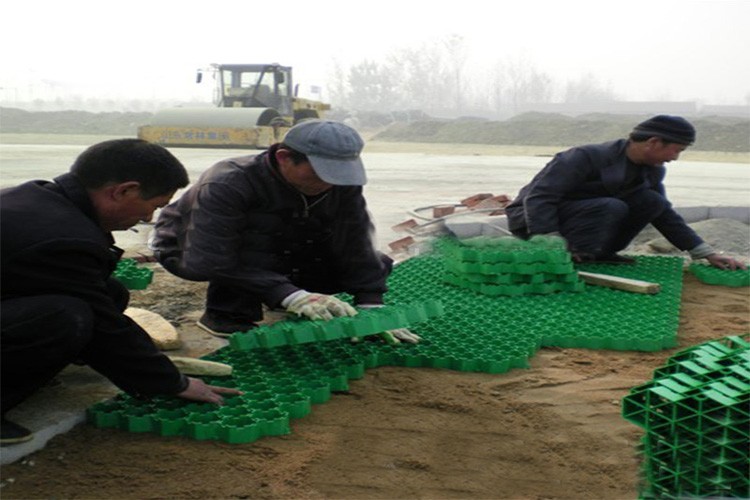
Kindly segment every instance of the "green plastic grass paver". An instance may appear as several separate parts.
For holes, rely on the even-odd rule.
[[[641,447],[644,458],[642,467],[646,482],[641,493],[641,498],[694,498],[701,497],[746,498],[750,495],[750,401],[750,381],[746,377],[750,363],[747,359],[750,348],[747,337],[731,336],[683,350],[671,357],[663,367],[656,370],[652,381],[632,389],[623,400],[622,417],[646,431]],[[696,361],[702,361],[706,368],[696,369]]]
[[[121,259],[117,264],[113,276],[121,282],[127,288],[133,290],[141,290],[146,289],[153,279],[153,270],[144,267],[140,267],[135,259]]]
[[[439,247],[443,257],[445,271],[444,279],[447,283],[479,293],[494,296],[517,296],[531,294],[547,294],[559,292],[582,292],[585,288],[583,281],[579,279],[563,240],[559,238],[544,236],[535,236],[526,241],[510,237],[478,237],[464,240],[450,239],[442,240]]]
[[[721,285],[731,287],[739,287],[750,286],[750,269],[737,269],[733,270],[727,269],[720,269],[713,266],[701,263],[694,262],[689,265],[689,271],[698,279],[706,284],[715,285]]]
[[[422,337],[421,343],[390,345],[370,336],[354,344],[348,337],[326,339],[303,329],[290,331],[281,326],[283,340],[276,347],[270,334],[265,339],[268,345],[238,349],[230,345],[204,358],[233,366],[232,377],[203,377],[207,383],[241,389],[244,395],[227,398],[225,407],[189,402],[176,398],[156,397],[146,403],[123,394],[113,400],[90,407],[89,422],[100,427],[152,433],[198,439],[212,439],[234,443],[251,442],[268,435],[288,432],[290,419],[307,416],[313,405],[327,402],[332,392],[348,390],[349,381],[363,377],[367,369],[383,366],[448,369],[498,374],[529,366],[529,360],[543,346],[655,351],[675,346],[683,271],[682,258],[638,256],[636,266],[584,265],[578,269],[661,283],[662,289],[658,295],[635,294],[602,287],[587,287],[578,293],[552,293],[540,295],[494,296],[478,293],[444,282],[446,260],[440,248],[453,242],[440,240],[432,254],[412,258],[393,268],[382,314],[401,308],[411,330]],[[708,370],[706,354],[685,358]],[[440,304],[442,315],[412,305]],[[128,416],[146,417],[142,428],[130,423]],[[742,372],[730,371],[739,382],[747,382]],[[481,255],[482,243],[476,242],[476,256]],[[735,383],[726,382],[727,389],[739,390]],[[227,407],[234,409],[229,414],[221,412]],[[504,258],[500,251],[491,258]],[[641,320],[635,324],[631,320],[635,315]],[[677,380],[682,385],[690,385],[684,380]],[[542,251],[535,258],[545,258]]]
[[[277,322],[270,325],[262,325],[246,332],[236,332],[229,337],[230,346],[237,350],[245,350],[276,347],[314,342],[322,342],[345,338],[354,338],[367,336],[398,328],[405,328],[441,315],[444,311],[441,302],[432,300],[421,303],[359,310],[357,315],[350,317],[336,317],[328,321],[299,318]]]

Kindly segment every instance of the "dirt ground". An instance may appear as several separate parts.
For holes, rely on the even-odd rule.
[[[335,394],[329,402],[314,406],[311,415],[292,422],[292,434],[239,445],[131,433],[82,425],[50,441],[46,448],[2,469],[3,499],[59,498],[219,498],[394,499],[398,498],[547,499],[634,499],[637,494],[638,469],[637,444],[643,432],[620,417],[620,402],[630,388],[650,380],[654,369],[662,365],[675,350],[731,334],[748,333],[750,320],[750,289],[706,285],[685,274],[677,349],[653,353],[542,348],[531,360],[531,368],[495,375],[438,370],[385,367],[366,371],[364,379],[351,381],[349,392]],[[134,292],[131,305],[151,309],[175,323],[183,336],[208,346],[211,338],[193,326],[202,306],[204,285],[181,281],[158,269],[154,282],[147,290]]]
[[[705,285],[687,273],[684,280],[677,348],[653,353],[543,348],[530,360],[531,368],[496,375],[418,368],[384,367],[367,371],[363,379],[350,381],[348,392],[334,394],[330,401],[313,407],[312,414],[292,422],[292,434],[239,445],[132,433],[83,425],[51,440],[44,449],[0,469],[0,497],[7,499],[67,498],[72,499],[221,499],[228,498],[283,499],[635,499],[638,491],[638,443],[643,431],[621,418],[621,401],[631,388],[651,379],[653,371],[680,349],[731,334],[750,332],[750,289]],[[217,347],[217,341],[194,326],[202,310],[205,285],[182,281],[157,268],[154,283],[145,290],[133,292],[131,305],[157,312],[176,325],[187,347],[176,354],[200,356]],[[748,234],[744,230],[735,237],[746,244]],[[720,241],[728,242],[727,231],[721,231]],[[393,144],[379,145],[392,152]]]

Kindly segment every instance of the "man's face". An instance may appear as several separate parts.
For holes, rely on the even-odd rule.
[[[655,166],[664,164],[678,159],[680,155],[688,146],[683,144],[663,142],[662,140],[655,138],[648,140],[648,146],[645,151],[646,161],[647,164]]]
[[[286,181],[302,193],[309,196],[317,195],[331,189],[332,185],[322,180],[315,172],[311,164],[307,161],[301,163],[295,164],[291,159],[285,150],[282,149],[277,152],[276,158],[279,165],[279,171]]]
[[[140,189],[136,188],[123,193],[122,198],[118,200],[117,209],[109,212],[106,217],[102,217],[101,223],[108,231],[121,230],[126,230],[136,225],[140,222],[147,222],[151,220],[156,209],[166,206],[174,195],[175,191],[170,192],[166,194],[146,199],[141,198],[140,193]]]

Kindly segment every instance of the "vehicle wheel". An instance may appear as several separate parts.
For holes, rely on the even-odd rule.
[[[305,120],[312,119],[319,119],[318,111],[311,109],[303,109],[301,110],[297,110],[294,114],[295,124]]]

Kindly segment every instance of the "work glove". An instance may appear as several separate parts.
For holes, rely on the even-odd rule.
[[[386,343],[393,344],[398,344],[402,342],[415,344],[421,341],[421,337],[413,333],[408,328],[396,328],[398,329],[387,330],[379,334],[378,334]],[[363,309],[369,309],[383,307],[383,304],[362,304],[358,306]]]
[[[304,316],[314,320],[329,320],[334,317],[347,316],[354,316],[358,313],[351,305],[332,296],[328,295],[308,292],[304,290],[299,290],[286,297],[282,302],[282,306],[289,312],[300,316]]]
[[[396,344],[403,342],[415,344],[421,342],[421,337],[413,333],[408,328],[400,328],[396,329],[388,330],[380,334],[380,335],[387,343]]]

